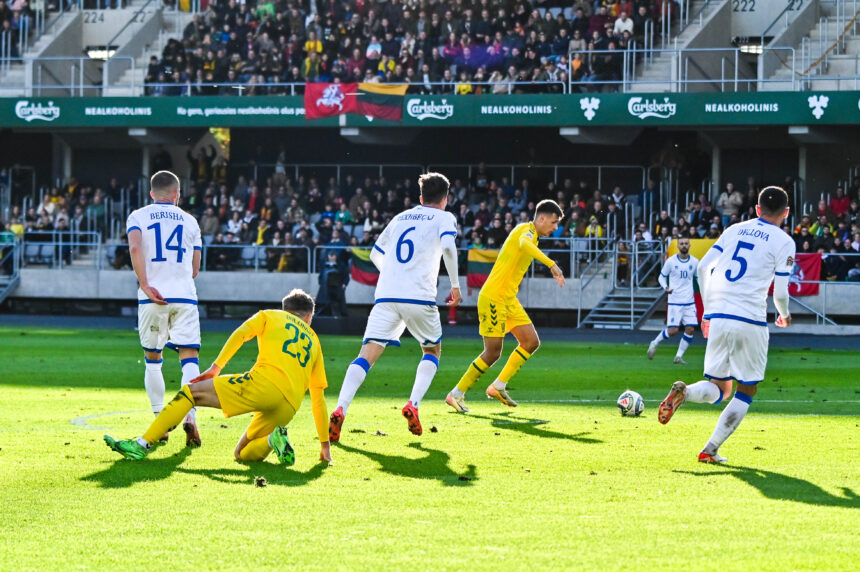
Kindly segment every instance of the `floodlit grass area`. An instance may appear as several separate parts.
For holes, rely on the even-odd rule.
[[[318,449],[308,401],[289,427],[298,460],[292,469],[269,461],[244,465],[232,460],[232,449],[251,417],[226,419],[215,409],[198,412],[203,448],[186,450],[181,430],[142,462],[124,461],[102,443],[103,432],[126,438],[140,435],[152,418],[143,385],[143,365],[135,331],[0,328],[0,569],[360,569],[461,570],[484,569],[627,569],[813,570],[856,569],[860,548],[860,465],[858,461],[860,352],[771,349],[768,374],[745,421],[720,451],[732,464],[719,467],[699,465],[695,457],[713,429],[722,406],[686,405],[666,427],[656,423],[655,409],[674,379],[699,380],[704,349],[701,340],[686,353],[690,366],[672,366],[674,347],[664,343],[653,363],[645,359],[645,346],[547,342],[511,383],[511,394],[521,405],[512,411],[483,397],[489,374],[467,396],[474,414],[456,415],[441,401],[480,349],[479,338],[445,340],[440,370],[420,411],[425,433],[420,439],[409,434],[399,410],[408,397],[420,351],[406,338],[402,348],[388,350],[370,374],[350,410],[331,467],[316,463]],[[343,373],[358,350],[357,338],[323,337],[332,410]],[[613,401],[627,387],[640,392],[647,401],[641,418],[621,418]],[[168,398],[179,388],[179,361],[168,351],[164,367]],[[204,334],[201,365],[208,366],[227,334]],[[241,372],[251,366],[257,346],[250,342],[224,372]]]

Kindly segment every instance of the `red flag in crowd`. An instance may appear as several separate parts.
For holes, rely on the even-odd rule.
[[[818,295],[819,291],[819,284],[817,283],[820,279],[821,271],[822,258],[820,253],[803,253],[795,255],[795,262],[789,282],[789,294],[792,296],[811,296]],[[769,295],[773,294],[773,284],[769,290]],[[812,281],[816,283],[809,283],[806,281]]]

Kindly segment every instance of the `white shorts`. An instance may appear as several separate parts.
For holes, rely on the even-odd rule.
[[[138,326],[141,345],[145,351],[156,352],[161,352],[168,340],[178,348],[185,348],[200,349],[200,329],[198,308],[196,304],[184,303],[169,303],[165,305],[150,303],[138,305]]]
[[[766,370],[769,334],[767,327],[750,324],[734,319],[715,318],[710,320],[710,328],[704,361],[704,374],[706,378],[721,381],[735,379],[739,384],[754,385],[764,379]]]
[[[442,338],[441,324],[438,310],[436,306],[396,302],[382,302],[374,305],[369,315],[364,336],[363,343],[373,342],[384,346],[391,345],[400,346],[399,338],[407,327],[412,336],[423,346],[427,347],[439,344]]]
[[[669,304],[667,307],[667,327],[698,326],[697,313],[695,303],[688,305],[679,305]]]

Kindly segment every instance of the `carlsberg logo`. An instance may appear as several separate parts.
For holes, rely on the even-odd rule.
[[[407,113],[415,119],[422,120],[430,118],[434,119],[443,120],[453,116],[454,112],[454,108],[453,104],[448,104],[446,99],[442,99],[440,104],[432,101],[425,101],[415,98],[407,101]]]
[[[675,103],[670,102],[668,97],[664,97],[661,103],[656,98],[649,100],[638,97],[632,97],[628,103],[628,110],[630,114],[641,119],[652,117],[666,119],[675,115],[677,106]]]
[[[35,120],[50,121],[57,119],[60,115],[60,108],[49,101],[46,106],[41,103],[32,103],[26,100],[22,100],[17,102],[15,106],[15,113],[17,117],[28,122]]]

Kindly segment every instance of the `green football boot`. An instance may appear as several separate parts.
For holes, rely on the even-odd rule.
[[[270,446],[272,446],[277,457],[282,464],[286,466],[291,466],[295,464],[295,452],[288,439],[287,428],[280,426],[275,428],[269,439]]]
[[[121,440],[119,441],[109,435],[104,435],[104,441],[112,450],[120,454],[125,458],[129,460],[140,460],[146,457],[149,451],[150,450],[142,446],[135,440]]]

